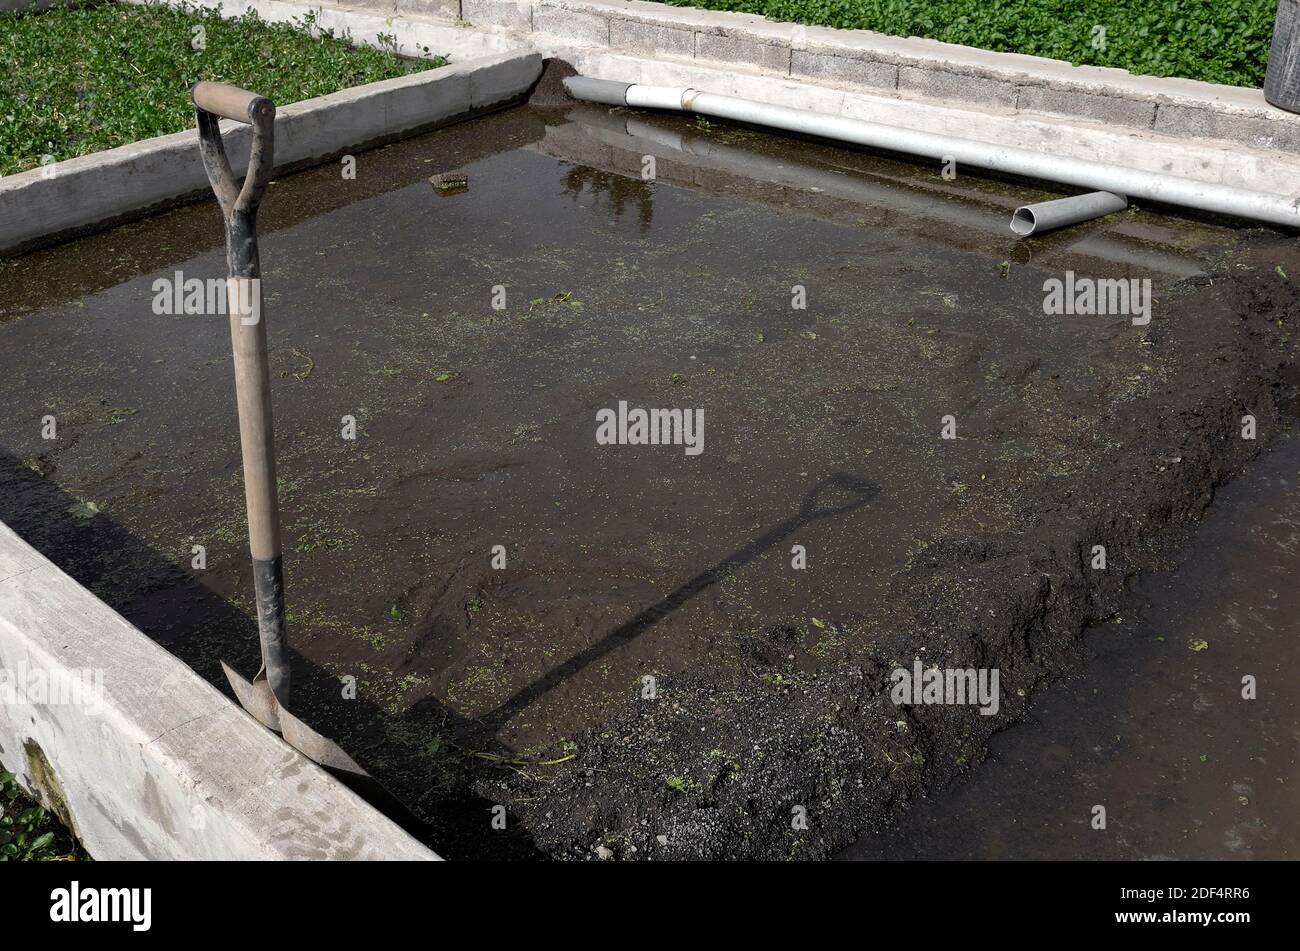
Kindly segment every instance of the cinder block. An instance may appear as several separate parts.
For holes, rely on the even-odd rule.
[[[725,95],[741,95],[740,80],[752,77],[735,70],[699,66],[694,60],[688,63],[664,59],[646,59],[643,65],[639,81],[644,84],[677,87],[694,87],[710,93]]]
[[[745,87],[745,77],[738,77],[736,94],[744,98],[754,98],[761,97],[763,101],[778,105],[831,115],[841,115],[845,99],[845,93],[835,88],[796,81],[787,81],[757,89],[751,95]]]
[[[866,87],[892,89],[896,88],[898,83],[898,66],[892,63],[799,50],[793,50],[791,62],[791,75]]]
[[[695,58],[748,65],[788,75],[790,71],[791,51],[789,46],[784,44],[764,43],[740,38],[736,36],[707,33],[696,33]]]
[[[533,4],[524,0],[517,2],[513,0],[460,0],[460,15],[463,20],[475,27],[493,26],[521,32],[529,32],[533,29],[532,22]]]
[[[347,12],[364,11],[369,14],[378,14],[386,17],[396,15],[397,9],[396,0],[348,0],[347,5],[351,10]],[[333,0],[322,5],[329,7],[336,8],[340,6],[339,0]],[[335,9],[335,13],[342,12]]]
[[[691,57],[694,51],[694,35],[692,31],[619,18],[610,20],[610,42],[613,47],[640,53],[659,53],[678,56]]]
[[[1300,146],[1300,117],[1280,114],[1277,119],[1227,114],[1205,107],[1161,103],[1157,107],[1154,126],[1156,132],[1168,135],[1201,139],[1222,139],[1264,149],[1297,150]]]
[[[902,92],[909,92],[935,99],[952,99],[1014,109],[1017,99],[1016,85],[1008,81],[994,80],[945,70],[904,66],[899,68],[897,89]]]
[[[457,20],[460,16],[460,0],[394,0],[395,9],[398,14],[436,17],[449,20]]]
[[[1150,129],[1155,121],[1156,103],[1116,96],[1100,95],[1055,87],[1034,85],[1020,87],[1017,102],[1020,111],[1051,113],[1068,116],[1079,116],[1108,124]]]
[[[610,41],[610,27],[608,18],[592,14],[576,12],[563,8],[539,4],[534,7],[532,21],[533,32],[541,33],[563,38],[567,41],[591,45],[608,46]]]

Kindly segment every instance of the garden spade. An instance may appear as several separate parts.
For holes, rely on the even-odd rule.
[[[201,157],[224,219],[228,266],[227,299],[232,341],[250,543],[254,577],[262,665],[251,684],[224,662],[222,666],[239,701],[249,713],[311,759],[334,770],[369,778],[340,748],[288,712],[290,681],[266,331],[261,307],[259,258],[256,234],[256,213],[273,168],[274,105],[269,99],[225,83],[198,82],[192,89],[198,124]],[[241,184],[235,178],[221,138],[220,117],[251,125],[251,148],[247,171]]]

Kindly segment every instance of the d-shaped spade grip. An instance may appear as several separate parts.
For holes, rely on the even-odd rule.
[[[210,182],[221,208],[226,227],[229,269],[232,277],[257,278],[259,269],[255,230],[256,211],[271,175],[274,163],[274,126],[275,106],[269,99],[229,84],[207,81],[196,83],[191,92],[196,111],[202,160]],[[241,185],[233,173],[221,136],[219,121],[221,117],[251,125],[252,141],[246,174]]]
[[[192,97],[196,107],[230,120],[254,124],[262,118],[269,119],[274,118],[275,106],[269,99],[232,85],[218,82],[204,81],[196,84],[192,89]]]

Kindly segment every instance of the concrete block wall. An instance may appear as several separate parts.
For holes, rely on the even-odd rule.
[[[1026,55],[988,52],[926,39],[894,37],[862,30],[841,30],[770,21],[755,15],[693,9],[636,0],[437,0],[439,16],[458,17],[476,29],[506,32],[525,38],[547,55],[584,47],[642,56],[728,66],[736,71],[789,77],[854,91],[956,103],[1005,114],[1051,115],[1178,138],[1209,139],[1260,150],[1300,151],[1300,117],[1268,105],[1260,91],[1179,79],[1136,76],[1119,69],[1083,66]],[[322,0],[323,9],[388,9],[394,0]]]

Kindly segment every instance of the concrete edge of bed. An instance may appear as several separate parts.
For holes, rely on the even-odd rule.
[[[1137,76],[1123,69],[1082,65],[1037,56],[990,51],[918,37],[897,37],[866,30],[847,30],[777,21],[753,14],[674,6],[640,0],[437,0],[442,10],[459,4],[461,18],[480,29],[495,29],[542,47],[556,40],[622,54],[735,69],[866,93],[943,101],[1012,114],[1047,115],[1178,138],[1219,140],[1248,148],[1291,152],[1300,147],[1300,117],[1268,104],[1261,90],[1172,77]],[[363,9],[398,13],[431,0],[322,0],[322,10]],[[269,6],[273,0],[225,0],[252,6]]]
[[[437,859],[434,854],[336,779],[266,730],[230,700],[0,523],[0,762],[67,824],[95,860],[171,859]]]
[[[542,56],[527,49],[488,55],[283,106],[278,110],[275,123],[277,175],[322,162],[349,150],[369,146],[470,117],[521,99],[542,74]],[[11,256],[82,233],[143,216],[167,206],[208,193],[209,187],[199,156],[196,133],[192,130],[162,136],[0,178],[0,255]],[[223,121],[224,137],[236,174],[242,174],[248,151],[248,126]]]

